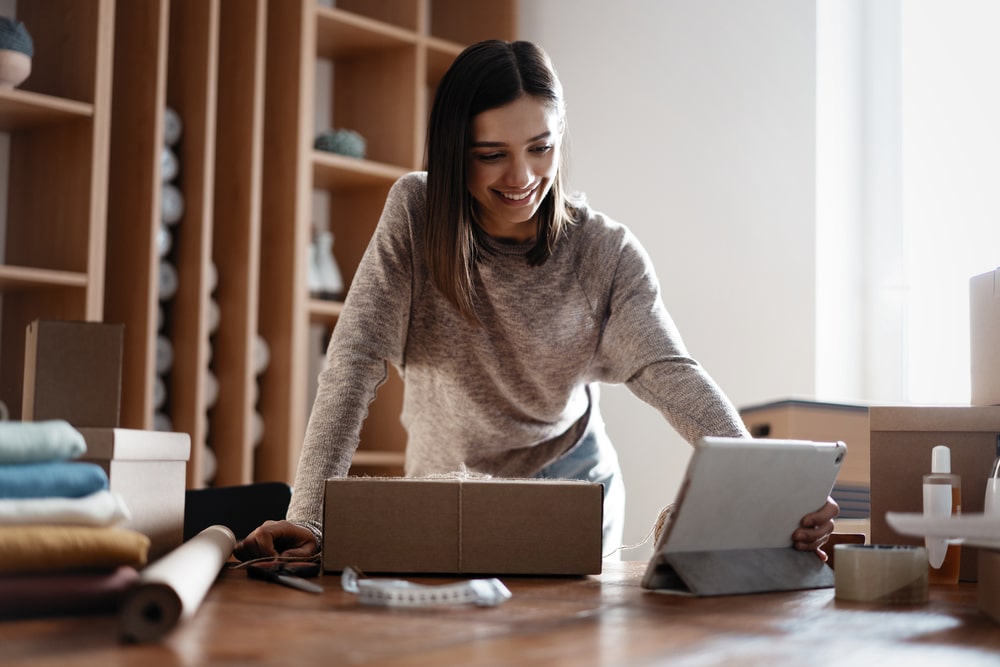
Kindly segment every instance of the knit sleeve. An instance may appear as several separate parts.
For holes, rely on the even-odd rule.
[[[391,190],[379,222],[351,283],[345,303],[328,346],[325,366],[319,375],[317,394],[308,423],[287,516],[288,520],[307,526],[317,535],[321,533],[324,487],[327,478],[346,476],[359,441],[361,427],[378,388],[387,378],[389,362],[401,367],[413,291],[413,223],[423,212],[423,181],[412,174],[401,178]]]
[[[704,435],[748,437],[748,433],[736,409],[722,390],[697,361],[690,356],[678,330],[663,304],[658,280],[648,254],[631,233],[624,229],[621,235],[608,300],[599,354],[605,381],[623,382],[637,397],[659,410],[678,433],[691,444]]]

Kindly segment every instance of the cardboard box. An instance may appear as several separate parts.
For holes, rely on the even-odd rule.
[[[81,460],[94,462],[102,466],[109,476],[111,490],[121,494],[132,516],[126,527],[144,534],[151,539],[149,558],[151,562],[181,545],[183,538],[187,462],[190,456],[191,442],[189,434],[181,433],[112,428],[77,428],[83,435],[87,445],[87,451]]]
[[[923,512],[922,478],[931,469],[931,449],[937,445],[947,445],[951,451],[952,472],[960,476],[962,481],[961,506],[963,513],[983,513],[986,482],[996,455],[998,438],[1000,434],[1000,407],[958,406],[910,406],[882,407],[872,406],[869,410],[871,434],[871,541],[875,544],[923,544],[923,539],[899,535],[886,523],[885,512]],[[975,581],[977,576],[976,548],[963,548],[960,580]]]
[[[1000,551],[993,549],[979,549],[978,580],[977,591],[978,609],[995,621],[1000,624]]]
[[[51,419],[63,419],[77,427],[117,427],[119,423],[121,388],[123,325],[91,322],[48,320],[34,320],[26,329],[22,409],[21,420],[26,421],[41,421]]]
[[[1000,269],[970,278],[970,347],[971,403],[977,406],[1000,405]]]
[[[340,571],[351,565],[369,573],[576,575],[601,573],[602,550],[603,490],[600,484],[566,480],[428,479],[347,477],[327,480],[325,493],[323,566],[326,571]]]

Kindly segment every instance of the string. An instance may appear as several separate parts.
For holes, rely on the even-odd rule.
[[[323,552],[319,552],[311,556],[302,556],[298,557],[292,556],[267,556],[236,562],[227,562],[225,566],[229,569],[241,569],[252,564],[263,562],[319,562]]]
[[[645,536],[640,542],[628,545],[622,545],[603,555],[602,558],[608,558],[619,552],[624,551],[633,550],[643,546],[649,541],[651,537],[654,537],[654,543],[658,542],[666,522],[674,508],[673,503],[661,508],[659,512],[656,520]]]

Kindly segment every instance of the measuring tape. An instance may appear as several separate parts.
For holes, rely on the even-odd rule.
[[[362,604],[399,607],[423,607],[471,604],[479,606],[496,606],[511,598],[511,593],[500,580],[495,578],[470,580],[451,584],[437,585],[421,585],[402,580],[379,580],[362,577],[357,570],[349,567],[343,570],[341,583],[344,590],[358,595],[359,600]]]

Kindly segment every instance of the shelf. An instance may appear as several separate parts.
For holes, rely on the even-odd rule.
[[[16,266],[0,265],[0,286],[5,292],[18,290],[57,287],[86,288],[89,280],[86,274],[77,272],[59,271]]]
[[[316,56],[320,58],[336,59],[349,58],[368,53],[415,45],[417,38],[416,33],[350,12],[334,8],[318,7],[316,15]]]
[[[13,132],[80,119],[87,119],[93,117],[93,104],[63,99],[48,95],[15,89],[0,89],[0,131]]]
[[[356,451],[352,460],[352,466],[377,467],[402,467],[405,462],[405,454],[402,452],[386,451]]]
[[[408,169],[387,164],[320,151],[313,151],[313,184],[315,188],[333,191],[372,186],[389,186],[406,173]]]
[[[309,299],[309,320],[313,323],[326,323],[333,324],[339,317],[343,308],[343,302],[318,299]]]

